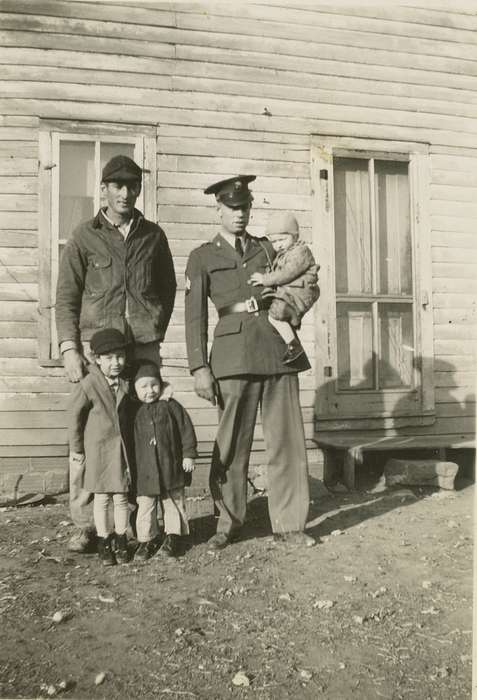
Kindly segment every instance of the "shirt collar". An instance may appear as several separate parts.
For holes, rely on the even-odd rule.
[[[242,247],[245,253],[249,236],[250,235],[246,232],[241,236],[236,236],[223,230],[220,233],[223,238],[230,244],[232,248],[235,248],[235,242],[238,237],[242,243]]]
[[[134,219],[134,213],[131,217],[129,221],[125,223],[120,225],[116,224],[107,216],[106,212],[106,208],[100,210],[102,214],[108,223],[109,223],[115,228],[122,234],[124,238],[127,238],[132,226]]]

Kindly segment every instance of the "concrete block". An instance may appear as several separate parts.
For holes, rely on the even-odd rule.
[[[446,462],[433,459],[417,460],[407,459],[389,459],[385,465],[384,472],[387,486],[401,485],[430,486],[439,487],[445,489],[454,489],[454,481],[458,471],[458,465],[452,462]]]

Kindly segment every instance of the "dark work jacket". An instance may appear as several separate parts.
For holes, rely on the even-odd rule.
[[[89,340],[95,331],[105,328],[115,328],[124,333],[129,326],[135,343],[145,343],[163,339],[172,313],[176,290],[176,282],[172,258],[166,236],[160,227],[144,218],[139,210],[134,210],[134,220],[126,240],[116,228],[107,221],[101,212],[94,218],[78,226],[65,246],[60,263],[56,297],[56,319],[59,343],[69,339],[79,344],[80,339]]]
[[[207,303],[209,296],[217,310],[234,303],[245,301],[253,295],[258,298],[265,289],[261,286],[252,286],[247,283],[252,273],[269,271],[275,252],[267,239],[259,239],[249,236],[245,254],[242,258],[219,233],[213,240],[193,250],[189,258],[186,273],[185,317],[187,349],[191,373],[201,367],[210,365],[207,352],[208,330]],[[226,315],[219,320],[215,329],[210,361],[211,370],[215,377],[220,378],[249,374],[260,375],[280,375],[309,369],[310,365],[305,355],[292,365],[283,364],[282,358],[286,350],[285,342],[269,322],[267,309],[254,313],[243,312]]]
[[[159,496],[167,491],[191,485],[191,474],[183,472],[182,463],[184,457],[196,458],[197,440],[191,419],[183,406],[172,398],[168,398],[167,387],[161,398],[154,403],[148,404],[134,401],[133,413],[134,429],[134,463],[132,467],[132,490],[136,496]]]

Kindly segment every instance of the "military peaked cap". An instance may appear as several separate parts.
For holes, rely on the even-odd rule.
[[[110,159],[103,168],[102,175],[102,182],[119,182],[135,180],[142,180],[142,169],[129,157],[122,155],[117,155]]]
[[[219,181],[211,185],[204,190],[204,194],[215,194],[217,200],[230,207],[239,206],[251,202],[253,198],[252,194],[247,185],[256,179],[256,175],[239,175],[234,177]]]

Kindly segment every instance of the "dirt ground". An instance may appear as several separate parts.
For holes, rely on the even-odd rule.
[[[72,531],[65,498],[46,506],[0,509],[0,609],[2,620],[0,659],[0,697],[131,698],[326,698],[331,700],[401,698],[457,700],[470,697],[471,671],[473,487],[468,482],[455,492],[404,489],[380,492],[330,493],[316,480],[309,532],[322,540],[313,549],[292,549],[271,540],[264,497],[251,501],[249,518],[242,540],[219,553],[208,553],[206,540],[213,532],[212,516],[193,521],[193,533],[184,555],[166,563],[156,557],[146,563],[102,568],[95,555],[71,555],[65,545]]]

